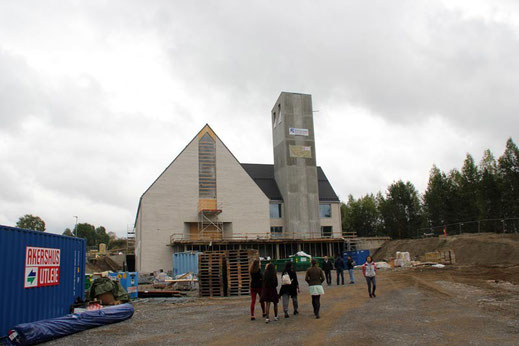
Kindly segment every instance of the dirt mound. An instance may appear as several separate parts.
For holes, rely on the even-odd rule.
[[[108,271],[120,271],[123,267],[117,263],[109,257],[107,256],[102,256],[95,259],[90,259],[87,263],[86,273],[90,273]]]
[[[430,252],[441,250],[453,249],[455,253],[457,263],[462,264],[519,264],[519,235],[515,234],[505,234],[483,233],[481,234],[465,234],[456,236],[440,237],[421,239],[415,239],[395,240],[387,242],[378,250],[373,254],[374,260],[380,260],[394,258],[396,251],[406,251],[410,252],[412,258],[425,255],[426,252]]]

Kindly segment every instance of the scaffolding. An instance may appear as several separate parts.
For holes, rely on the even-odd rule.
[[[200,200],[198,206],[198,238],[201,239],[219,240],[223,239],[223,223],[218,219],[218,215],[222,212],[222,207],[221,203],[217,204],[216,200]]]
[[[126,251],[126,255],[133,255],[135,252],[136,235],[135,228],[131,228],[127,226]]]

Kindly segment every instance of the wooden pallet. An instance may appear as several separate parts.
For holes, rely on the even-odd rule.
[[[228,250],[226,261],[227,267],[227,280],[228,294],[233,296],[250,295],[250,279],[249,268],[253,260],[257,255],[257,251],[253,250]]]
[[[226,251],[211,251],[205,252],[199,255],[199,272],[198,276],[199,284],[199,295],[205,297],[220,296],[229,295],[233,296],[250,295],[250,279],[249,268],[254,258],[258,257],[258,250],[228,250]]]
[[[223,253],[209,253],[203,253],[199,255],[199,270],[198,274],[199,284],[199,295],[207,297],[218,296],[224,296],[224,282],[222,272],[225,256]]]

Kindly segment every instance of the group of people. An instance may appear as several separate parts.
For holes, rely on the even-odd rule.
[[[327,284],[331,286],[332,282],[331,272],[335,267],[337,280],[337,285],[339,285],[341,280],[344,286],[344,269],[348,270],[350,279],[350,285],[355,283],[354,277],[354,273],[353,271],[355,264],[351,256],[348,256],[346,263],[344,261],[341,256],[337,255],[333,264],[328,258],[329,257],[325,255],[322,268],[325,273]]]
[[[270,308],[272,303],[274,311],[274,321],[278,321],[278,304],[281,297],[282,300],[284,317],[289,319],[289,302],[292,298],[293,310],[293,314],[297,316],[299,306],[297,297],[300,292],[299,284],[296,272],[294,271],[292,262],[286,262],[283,270],[281,274],[281,287],[278,293],[277,288],[279,284],[276,269],[272,263],[268,263],[263,274],[261,272],[260,262],[257,258],[253,262],[250,268],[251,284],[250,288],[251,298],[251,304],[250,308],[251,320],[255,320],[255,310],[256,300],[259,295],[260,304],[262,311],[262,316],[268,324],[270,321]],[[311,267],[306,271],[305,280],[309,286],[309,292],[312,298],[312,305],[315,318],[320,319],[320,296],[324,294],[322,283],[326,280],[329,286],[331,283],[331,270],[333,270],[333,266],[325,256],[322,270],[318,265],[315,259],[311,259]],[[370,299],[376,297],[375,293],[376,285],[376,266],[371,257],[369,255],[366,262],[362,267],[362,272],[367,282]],[[338,255],[335,260],[335,268],[337,272],[337,285],[339,285],[339,278],[342,277],[342,285],[344,285],[344,269],[346,268],[350,274],[350,283],[355,283],[353,273],[354,263],[350,256],[345,263]]]

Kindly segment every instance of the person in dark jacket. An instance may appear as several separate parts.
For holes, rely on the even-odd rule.
[[[354,284],[355,283],[354,276],[354,266],[355,264],[351,256],[348,256],[347,258],[346,267],[347,271],[348,269],[350,280],[350,284]]]
[[[335,262],[335,266],[337,277],[337,285],[339,285],[339,278],[342,278],[342,285],[344,285],[344,270],[345,266],[344,261],[338,253],[336,256]]]
[[[274,307],[274,320],[277,321],[279,320],[278,315],[278,307],[279,297],[277,291],[278,282],[276,270],[273,263],[267,264],[263,278],[263,284],[261,296],[260,301],[265,303],[265,309],[266,317],[265,322],[268,323],[270,322],[269,316],[270,310],[270,303],[273,303]]]
[[[294,315],[298,315],[298,304],[297,295],[299,292],[299,288],[297,276],[296,272],[292,268],[292,262],[288,261],[290,262],[286,262],[284,270],[281,275],[282,281],[282,285],[279,294],[282,298],[283,310],[284,310],[285,318],[289,318],[288,309],[289,301],[289,297],[293,298],[292,299],[294,311]],[[285,284],[284,279],[286,276],[287,274],[290,279],[290,284]]]
[[[318,319],[320,318],[319,312],[320,308],[320,296],[325,293],[322,286],[322,282],[325,280],[324,273],[317,265],[317,261],[312,257],[311,263],[311,267],[306,271],[305,280],[309,285],[309,291],[312,298],[312,303],[315,317]]]
[[[331,272],[333,269],[333,265],[330,260],[329,262],[328,256],[324,256],[324,262],[323,260],[322,270],[324,271],[326,279],[327,284],[330,285],[331,285],[332,280],[331,276]]]
[[[255,310],[256,296],[262,297],[261,296],[263,281],[263,276],[261,272],[260,263],[259,259],[255,259],[252,264],[250,268],[250,273],[251,281],[250,285],[251,303],[250,308],[251,316],[251,320],[255,320],[254,312]],[[260,302],[261,307],[264,318],[265,316],[265,306],[264,302]]]

